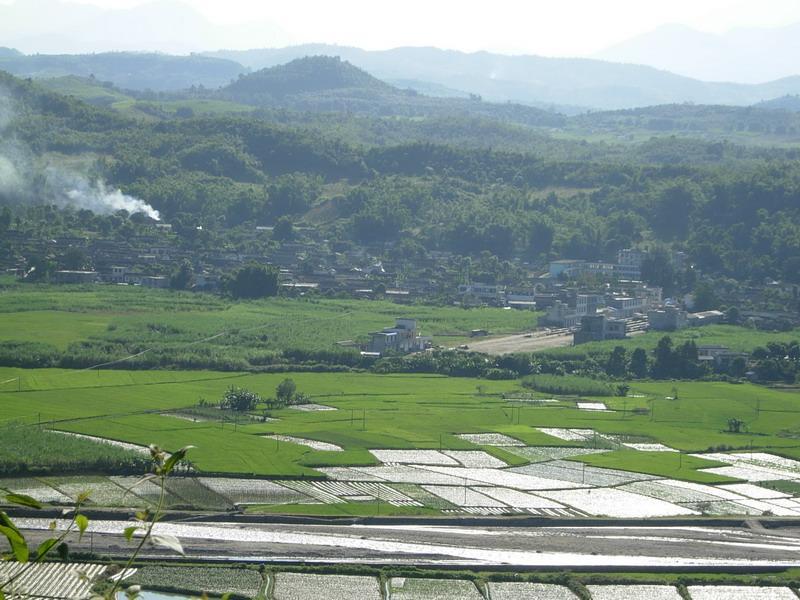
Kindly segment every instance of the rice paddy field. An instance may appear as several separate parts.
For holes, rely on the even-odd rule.
[[[0,370],[0,421],[15,432],[10,441],[57,431],[82,457],[122,452],[135,456],[153,442],[168,451],[190,444],[193,470],[169,480],[166,503],[171,507],[314,515],[410,515],[455,514],[630,518],[748,515],[800,516],[800,436],[796,393],[744,384],[677,382],[635,384],[627,397],[604,397],[605,410],[584,410],[581,404],[598,402],[597,398],[558,397],[541,391],[545,403],[517,402],[519,383],[423,375],[378,375],[358,373],[270,374],[164,371]],[[153,504],[160,494],[153,484],[128,491],[130,475],[96,469],[94,475],[20,474],[2,484],[54,504],[66,504],[87,489],[96,505],[116,506]],[[262,420],[261,408],[232,422],[226,414],[215,420],[213,410],[198,421],[179,417],[201,399],[218,399],[232,383],[268,397],[287,375],[323,410],[274,409]],[[734,417],[745,421],[747,433],[727,433],[727,420]],[[21,450],[4,446],[0,439],[0,457]],[[669,400],[678,386],[680,400]]]

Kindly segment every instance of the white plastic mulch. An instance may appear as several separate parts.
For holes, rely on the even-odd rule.
[[[538,477],[515,472],[507,469],[502,470],[494,469],[476,469],[429,466],[424,466],[420,468],[454,478],[458,481],[466,480],[470,482],[487,485],[513,488],[521,490],[550,490],[582,487],[581,484],[568,481]]]
[[[464,507],[506,508],[507,505],[495,499],[474,490],[468,487],[446,486],[432,486],[422,486],[425,490],[440,497],[457,506]]]
[[[334,444],[308,439],[284,435],[265,435],[264,438],[276,440],[280,442],[285,442],[308,447],[314,450],[323,451],[340,452],[344,450],[341,447]]]
[[[532,462],[543,462],[569,458],[577,456],[607,452],[607,449],[578,448],[574,447],[546,447],[516,447],[507,449],[508,452],[526,459]]]
[[[717,486],[717,488],[729,491],[753,499],[770,499],[791,498],[791,495],[778,491],[751,484],[726,484]]]
[[[604,516],[618,518],[641,518],[697,515],[695,511],[676,504],[637,494],[613,488],[596,488],[591,489],[548,491],[538,492],[543,496],[595,516]]]
[[[761,587],[739,586],[688,586],[689,595],[694,600],[797,600],[797,596],[787,587]]]
[[[639,451],[648,452],[678,452],[675,449],[659,443],[623,443],[622,445],[628,448]]]
[[[605,404],[601,402],[576,402],[578,410],[597,411],[607,411],[609,410]]]
[[[334,411],[339,409],[334,407],[312,403],[307,404],[297,405],[291,405],[286,408],[294,410],[305,412],[330,411]]]
[[[566,587],[553,584],[529,583],[505,582],[492,582],[488,584],[492,600],[577,600],[577,596]]]
[[[347,600],[381,600],[382,596],[378,579],[373,577],[338,575],[326,575],[291,573],[280,573],[276,575],[273,595],[276,600]]]
[[[589,585],[587,588],[591,594],[592,600],[683,600],[675,587],[664,585]]]
[[[477,445],[506,447],[517,446],[524,446],[525,444],[521,441],[503,434],[495,433],[482,433],[480,434],[459,434],[457,437]]]
[[[393,578],[390,580],[391,596],[392,600],[483,600],[483,596],[478,590],[474,583],[464,580],[445,580],[414,578]]]
[[[454,459],[464,467],[475,468],[503,468],[508,466],[505,462],[483,451],[475,450],[447,450],[442,453]]]
[[[432,465],[445,465],[456,466],[460,464],[457,460],[438,450],[396,450],[374,449],[369,452],[382,463],[387,464],[409,464]]]

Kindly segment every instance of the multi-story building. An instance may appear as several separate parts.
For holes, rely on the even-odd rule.
[[[398,318],[394,328],[386,328],[379,332],[372,333],[370,342],[367,351],[371,353],[384,354],[388,352],[401,353],[417,352],[425,349],[431,343],[431,338],[421,336],[418,331],[416,319]]]

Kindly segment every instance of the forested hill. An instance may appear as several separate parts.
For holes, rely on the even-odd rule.
[[[759,103],[755,107],[760,108],[782,110],[787,110],[795,112],[800,112],[800,95],[788,95]]]
[[[394,95],[400,91],[337,57],[316,56],[297,59],[286,64],[264,69],[241,77],[236,81],[222,89],[233,96],[266,95],[277,97],[344,89],[350,90],[354,93],[361,92]]]
[[[559,156],[533,145],[528,152],[466,147],[443,121],[438,143],[422,140],[368,147],[343,140],[341,133],[351,126],[348,117],[330,113],[308,125],[271,123],[267,116],[167,118],[147,123],[46,91],[32,83],[4,75],[0,86],[11,91],[14,116],[3,138],[15,140],[11,161],[42,157],[64,169],[92,159],[91,173],[154,206],[193,249],[208,248],[216,242],[240,249],[234,233],[285,220],[314,232],[314,236],[347,247],[363,244],[394,254],[414,256],[425,250],[448,251],[480,261],[500,280],[519,272],[512,258],[540,264],[552,257],[613,259],[618,249],[638,244],[685,250],[704,271],[742,280],[762,281],[765,276],[800,280],[800,164],[797,149],[750,149],[714,141],[668,138],[594,148],[589,144],[563,142]],[[679,275],[660,268],[656,282],[670,289]],[[27,219],[34,237],[39,212]],[[0,184],[0,202],[14,202],[6,193]],[[112,226],[124,229],[125,219],[117,217]],[[39,203],[43,196],[33,193],[26,200]],[[30,181],[44,179],[31,171]],[[675,165],[675,153],[685,159]]]
[[[378,116],[402,116],[415,117],[450,116],[454,114],[480,116],[531,126],[561,126],[567,119],[562,115],[529,106],[514,104],[497,104],[484,102],[480,99],[428,97],[411,90],[401,90],[383,82],[337,57],[315,56],[300,59],[243,76],[221,90],[216,96],[230,100],[262,107],[282,107],[298,111],[351,113]]]
[[[137,90],[176,91],[196,86],[202,86],[213,89],[226,85],[247,70],[235,61],[199,55],[179,56],[151,53],[116,52],[78,55],[25,55],[5,48],[0,54],[0,69],[21,77],[43,78],[73,75],[81,77],[93,77],[99,80],[112,82],[119,88]]]

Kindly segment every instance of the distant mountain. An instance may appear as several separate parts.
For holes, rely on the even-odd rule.
[[[757,108],[769,109],[776,110],[785,110],[795,112],[800,112],[800,95],[788,95],[759,103],[754,106]]]
[[[296,111],[349,113],[373,116],[440,117],[465,116],[490,118],[506,122],[535,126],[558,126],[566,120],[562,115],[529,106],[510,103],[499,104],[484,102],[477,98],[445,98],[424,96],[413,90],[402,90],[380,80],[338,57],[311,56],[294,60],[286,64],[267,68],[245,75],[219,91],[217,96],[224,99],[266,108],[284,108]]]
[[[49,78],[69,76],[94,77],[99,80],[112,82],[116,87],[137,90],[174,91],[201,85],[213,89],[227,84],[245,71],[241,65],[232,61],[199,55],[177,56],[149,53],[114,53],[75,55],[38,55],[0,54],[0,69],[20,77]]]
[[[298,59],[284,65],[268,68],[243,76],[226,87],[223,91],[239,98],[265,96],[280,98],[293,95],[348,90],[355,92],[370,92],[380,95],[397,93],[396,89],[337,57],[315,56]]]
[[[741,28],[722,34],[705,33],[680,25],[666,25],[597,53],[596,58],[618,62],[648,65],[705,81],[725,81],[747,83],[761,83],[800,74],[800,22],[788,26],[776,28]]]
[[[221,51],[207,55],[236,61],[249,68],[258,69],[273,66],[306,56],[325,54],[338,56],[384,81],[414,81],[464,91],[494,102],[512,101],[539,106],[581,106],[596,109],[615,109],[675,103],[749,105],[781,95],[800,93],[800,77],[793,77],[761,85],[704,82],[645,66],[614,63],[589,59],[548,58],[535,56],[509,56],[480,52],[471,54],[432,48],[400,48],[384,51],[367,51],[356,48],[320,45],[306,45],[285,48],[238,51]]]
[[[221,26],[211,23],[200,13],[187,4],[176,0],[155,0],[129,8],[109,10],[87,4],[56,0],[17,0],[10,5],[0,4],[0,40],[27,53],[84,53],[110,51],[153,51],[180,54],[222,47],[243,48],[266,45],[275,46],[291,43],[291,37],[273,23],[255,22],[244,25]]]

